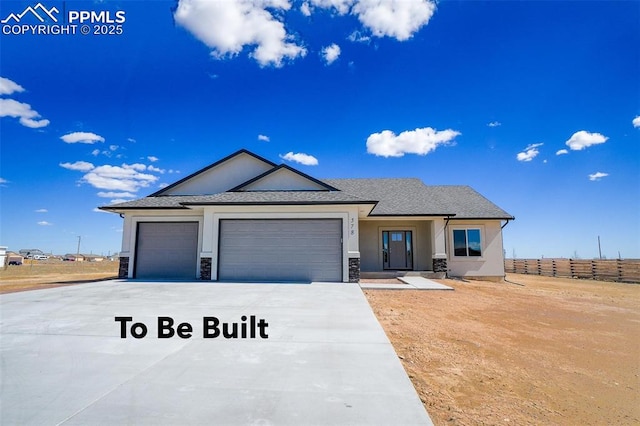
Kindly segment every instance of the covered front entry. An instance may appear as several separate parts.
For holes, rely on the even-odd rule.
[[[399,270],[409,270],[413,269],[413,244],[412,231],[404,230],[391,230],[382,232],[383,262],[384,269]]]
[[[309,281],[342,282],[343,278],[342,219],[220,219],[218,279],[238,281]]]
[[[134,272],[134,278],[157,279],[185,279],[192,280],[196,278],[197,264],[198,222],[138,222],[137,227],[137,239]]]

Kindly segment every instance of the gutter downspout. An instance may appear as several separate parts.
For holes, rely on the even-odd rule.
[[[445,234],[445,242],[444,240],[445,253],[447,257],[447,270],[445,274],[445,278],[450,278],[448,273],[449,269],[448,260],[449,254],[447,246],[448,234],[448,224],[451,219],[452,216],[447,216],[445,222],[444,230]]]
[[[504,268],[505,257],[504,244],[504,239],[502,230],[506,227],[510,220],[515,220],[515,218],[511,218],[513,219],[506,219],[506,220],[505,224],[501,226],[501,231],[500,235],[501,237],[501,241],[503,257],[503,270]],[[506,270],[504,275],[502,279],[506,281]]]

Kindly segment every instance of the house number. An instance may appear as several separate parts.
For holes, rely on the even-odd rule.
[[[352,216],[350,224],[351,231],[350,229],[350,235],[355,235],[355,220]]]

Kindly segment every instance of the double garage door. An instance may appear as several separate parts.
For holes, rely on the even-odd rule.
[[[342,221],[338,219],[263,219],[237,220],[220,220],[220,229],[218,275],[220,280],[231,281],[342,281]]]
[[[220,219],[219,244],[218,279],[228,281],[342,281],[342,221],[338,219]],[[197,252],[198,244],[198,222],[145,222],[138,225],[135,271],[135,278],[196,279],[199,269]]]

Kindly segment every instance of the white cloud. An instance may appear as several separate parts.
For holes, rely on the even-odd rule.
[[[147,168],[147,166],[143,164],[139,163],[135,163],[130,165],[128,164],[122,164],[122,167],[126,169],[132,169],[138,171],[145,171]]]
[[[310,155],[302,153],[296,153],[290,152],[284,155],[280,155],[280,158],[287,161],[294,162],[305,165],[309,166],[313,166],[318,165],[318,160],[314,157]]]
[[[348,13],[355,0],[310,0],[311,4],[316,7],[326,9],[334,9],[338,14],[343,15]]]
[[[159,160],[160,159],[154,156],[148,156],[147,159],[151,162],[155,162]]]
[[[31,128],[39,128],[47,126],[51,121],[44,119],[38,119],[41,117],[39,113],[31,108],[29,104],[19,102],[12,99],[0,99],[0,117],[4,117],[7,116],[15,118],[19,118],[19,122],[24,126]]]
[[[91,132],[74,132],[67,134],[60,137],[64,142],[69,143],[79,143],[92,144],[98,142],[104,142],[105,140],[103,137]]]
[[[110,145],[109,148],[110,151],[115,151],[120,147],[117,145]]]
[[[96,188],[105,190],[129,192],[136,192],[143,187],[147,187],[158,180],[156,176],[139,172],[140,166],[146,167],[147,166],[137,164],[131,165],[124,164],[120,166],[103,165],[95,168],[83,176],[82,180],[87,183]]]
[[[43,226],[49,226],[53,225],[52,223],[45,221],[41,221],[37,222],[38,225]]]
[[[340,56],[341,50],[339,46],[334,43],[329,46],[323,48],[321,52],[322,56],[328,66],[329,65],[335,61]]]
[[[92,209],[93,212],[104,213],[109,213],[103,210],[100,210],[100,209],[96,207],[97,208]]]
[[[126,202],[131,200],[123,199],[112,199],[111,201],[110,199],[110,204],[116,204]]]
[[[166,187],[170,185],[167,183],[160,183],[158,186],[158,188],[162,188],[161,189]]]
[[[501,123],[497,121],[493,121],[489,123],[486,125],[489,127],[497,127],[501,126]]]
[[[165,173],[165,169],[158,168],[153,166],[154,165],[149,165],[147,168],[148,171],[154,172],[158,173],[163,174]]]
[[[450,129],[439,131],[429,127],[402,132],[398,135],[388,129],[378,133],[371,134],[367,139],[366,145],[368,153],[378,156],[389,157],[401,157],[405,154],[410,154],[425,155],[433,151],[440,145],[446,145],[452,142],[456,136],[460,135],[460,132]]]
[[[606,177],[610,174],[601,172],[596,172],[596,173],[588,175],[590,181],[598,181],[605,177]]]
[[[577,132],[572,135],[570,139],[566,141],[566,145],[572,150],[580,150],[584,149],[593,145],[605,143],[609,138],[599,133],[591,133],[583,130]]]
[[[35,212],[40,213],[46,213],[49,211],[46,209],[38,209],[36,210],[35,211]]]
[[[109,198],[135,198],[136,196],[135,194],[128,192],[102,192],[102,191],[97,193],[98,197]]]
[[[358,31],[354,30],[346,39],[352,42],[363,42],[361,43],[369,42],[371,38],[368,36],[364,35]]]
[[[5,186],[3,185],[9,182],[9,181],[3,178],[0,178],[0,185],[1,185]]]
[[[132,143],[136,143],[136,140],[133,138],[127,138],[127,142],[128,141]]]
[[[86,172],[91,170],[94,169],[94,165],[91,163],[83,161],[77,161],[73,163],[66,162],[68,163],[59,163],[59,166],[70,170],[81,171]]]
[[[435,3],[429,0],[358,0],[354,5],[352,9],[352,14],[355,14],[363,25],[371,31],[374,36],[381,37],[386,36],[395,38],[401,42],[408,39],[423,26],[427,24],[434,13],[436,8]]]
[[[524,149],[523,152],[518,153],[517,156],[517,160],[520,161],[524,162],[528,162],[532,160],[539,154],[539,150],[537,148],[543,145],[543,143],[539,143],[535,144],[531,144]]]
[[[270,141],[270,139],[269,137],[265,135],[259,134],[257,138],[258,140],[268,142]]]
[[[0,77],[0,95],[9,95],[15,92],[24,92],[25,90],[23,87],[8,78]]]
[[[305,2],[300,6],[300,10],[303,15],[308,17],[309,16],[311,15],[311,10],[309,4],[306,2]]]
[[[636,128],[640,127],[640,116],[636,116],[632,121],[633,126]]]
[[[217,58],[231,57],[240,53],[246,45],[254,48],[250,55],[262,66],[282,66],[285,59],[293,59],[306,56],[306,49],[296,43],[293,36],[288,34],[283,23],[278,18],[279,14],[290,9],[291,5],[287,0],[236,0],[218,1],[196,0],[180,0],[174,14],[174,21],[185,28],[212,50],[212,55]]]
[[[556,155],[564,155],[568,154],[568,150],[564,149],[561,149],[556,152]]]
[[[386,36],[395,38],[400,41],[408,40],[423,26],[427,24],[436,10],[436,3],[431,0],[310,0],[310,4],[318,8],[333,9],[340,15],[350,14],[356,16],[363,25],[367,29],[376,37],[382,37]],[[350,41],[368,41],[368,37],[354,33],[348,37]]]
[[[99,149],[95,149],[90,153],[94,156],[96,156],[100,154],[100,150]]]

